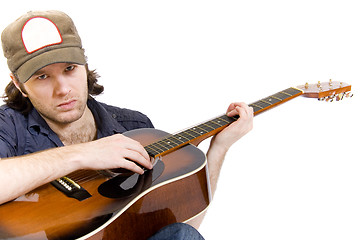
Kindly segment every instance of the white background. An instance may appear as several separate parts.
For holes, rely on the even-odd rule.
[[[157,128],[172,133],[224,113],[229,103],[235,101],[243,101],[250,103],[289,87],[331,79],[351,83],[355,94],[353,98],[341,102],[327,103],[301,97],[255,118],[253,131],[234,145],[228,154],[224,165],[216,194],[200,230],[206,239],[273,239],[360,239],[360,169],[358,149],[359,125],[360,31],[360,8],[356,1],[343,0],[339,1],[304,0],[300,1],[263,0],[245,1],[105,1],[34,1],[9,1],[0,8],[0,30],[4,29],[8,24],[27,11],[53,9],[63,10],[73,18],[82,37],[91,69],[96,68],[101,77],[99,82],[105,86],[105,94],[96,99],[118,106],[139,110],[149,116]],[[6,58],[0,57],[0,89],[4,88],[9,81]],[[200,147],[206,150],[207,142]]]

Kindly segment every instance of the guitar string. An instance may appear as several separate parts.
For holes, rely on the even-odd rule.
[[[199,137],[200,137],[217,129],[227,125],[238,119],[234,118],[229,118],[233,120],[225,119],[224,118],[228,118],[227,115],[221,115],[221,116],[192,127],[174,134],[168,134],[159,140],[144,147],[149,149],[147,153],[156,154],[154,155],[160,154],[192,141]],[[281,102],[297,94],[298,93],[297,89],[289,88],[284,90],[265,98],[251,104],[249,105],[257,106],[257,104],[262,105],[266,104],[266,106],[260,108],[262,109],[271,106],[275,104],[267,100],[272,98],[280,101],[275,103]],[[208,131],[200,126],[205,126],[211,129]],[[283,98],[279,97],[278,94],[287,95]],[[179,143],[175,143],[174,140],[181,142]],[[196,130],[200,129],[201,131],[200,133]]]
[[[101,174],[94,170],[80,170],[68,175],[70,176],[68,177],[75,181],[80,183],[80,182],[84,183],[97,178],[102,175]]]

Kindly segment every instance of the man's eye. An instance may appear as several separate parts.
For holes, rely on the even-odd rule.
[[[68,71],[66,72],[74,70],[75,66],[73,65],[69,65],[71,66],[66,67],[65,71]]]
[[[46,79],[48,76],[45,74],[41,74],[43,75],[39,75],[37,78],[37,79],[42,80]]]

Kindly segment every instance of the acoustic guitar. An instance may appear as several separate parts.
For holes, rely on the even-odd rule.
[[[148,170],[142,175],[135,174],[125,171],[100,171],[80,170],[42,186],[10,202],[0,205],[0,239],[24,239],[28,240],[49,239],[53,240],[76,239],[124,239],[139,240],[148,238],[161,228],[169,224],[177,222],[186,222],[205,212],[211,200],[207,169],[207,161],[205,155],[195,146],[205,139],[216,134],[239,118],[222,115],[215,118],[175,134],[170,134],[156,129],[142,129],[126,132],[125,135],[141,142],[151,157],[157,162],[152,170]],[[331,81],[311,85],[307,84],[293,88],[289,88],[250,104],[256,115],[301,95],[327,101],[340,100],[344,97],[350,97],[351,86],[345,83]]]

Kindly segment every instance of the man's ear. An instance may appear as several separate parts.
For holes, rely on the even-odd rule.
[[[11,76],[12,81],[16,87],[21,93],[26,99],[28,96],[21,88],[20,84],[21,84],[18,79],[17,79],[13,73],[10,73],[10,78]]]

